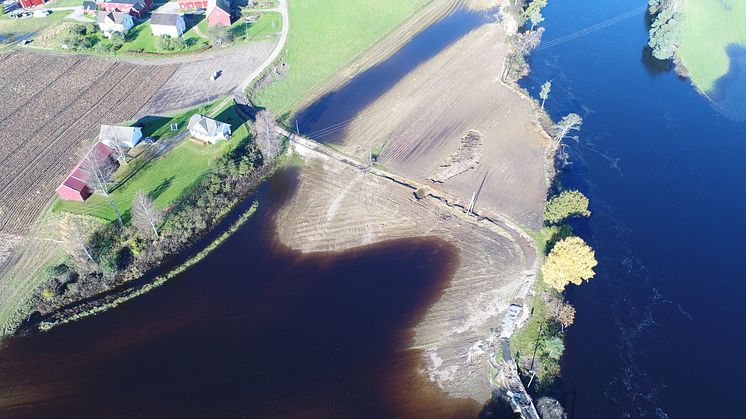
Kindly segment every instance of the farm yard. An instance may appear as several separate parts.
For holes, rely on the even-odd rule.
[[[0,175],[4,180],[0,190],[0,206],[4,215],[0,221],[0,232],[23,235],[43,210],[57,185],[78,160],[82,150],[93,143],[101,124],[134,119],[142,106],[177,70],[177,65],[149,66],[137,66],[129,63],[80,57],[67,57],[15,52],[3,56],[0,62],[0,89],[3,107],[0,111],[0,121],[6,128],[0,135],[0,139],[5,146],[0,153]],[[24,78],[18,79],[17,74],[25,74]]]

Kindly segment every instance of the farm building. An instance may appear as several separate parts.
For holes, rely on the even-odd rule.
[[[110,1],[104,0],[97,0],[96,3],[98,7],[106,11],[118,11],[128,13],[137,18],[141,19],[148,11],[152,10],[153,0],[114,0]]]
[[[214,144],[220,140],[229,139],[231,134],[231,128],[230,124],[224,123],[210,118],[203,115],[196,114],[191,117],[188,124],[188,128],[192,137],[205,143]]]
[[[99,141],[107,146],[112,147],[113,142],[117,141],[129,148],[136,146],[142,138],[142,132],[140,127],[120,126],[102,125],[100,129]]]
[[[117,32],[125,34],[135,25],[131,15],[124,12],[116,11],[109,12],[105,11],[99,11],[97,14],[97,23],[100,29],[106,37],[111,37],[112,33]]]
[[[208,0],[177,0],[178,6],[179,4],[179,9],[183,10],[187,10],[203,8],[206,9],[208,6]]]
[[[97,6],[95,2],[93,1],[84,1],[82,6],[82,10],[84,14],[89,15],[95,15],[97,12]]]
[[[87,183],[89,175],[83,166],[85,161],[89,158],[95,160],[99,164],[105,164],[107,160],[111,160],[112,151],[109,147],[99,141],[88,153],[88,155],[79,162],[68,175],[62,183],[57,187],[56,192],[60,198],[66,200],[84,201],[93,193]]]
[[[209,0],[207,10],[207,15],[208,27],[213,27],[217,25],[226,26],[231,26],[231,9],[229,0]]]
[[[186,30],[185,22],[183,16],[175,14],[161,13],[152,13],[150,21],[153,35],[160,36],[167,35],[173,38],[180,37]]]
[[[20,0],[20,3],[23,8],[28,8],[36,6],[43,5],[45,2],[45,0]]]

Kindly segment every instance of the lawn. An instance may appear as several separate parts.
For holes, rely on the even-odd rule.
[[[729,70],[730,62],[726,49],[729,45],[739,45],[746,46],[746,2],[739,0],[685,0],[683,7],[682,40],[678,52],[681,59],[690,72],[693,83],[701,90],[707,92],[713,88],[717,79],[727,74]]]
[[[156,40],[160,37],[153,35],[151,25],[149,20],[143,23],[137,25],[126,35],[126,41],[122,47],[118,52],[139,52],[165,54],[174,53],[182,53],[202,49],[207,47],[207,39],[200,37],[195,29],[199,24],[206,21],[205,16],[189,15],[185,17],[187,30],[182,36],[187,48],[177,51],[161,51],[157,46]],[[109,41],[102,37],[104,43]]]
[[[39,32],[49,27],[58,23],[72,12],[68,11],[56,11],[45,17],[32,17],[21,19],[12,18],[6,15],[0,15],[0,35],[5,36],[12,35],[17,37],[25,34]]]
[[[248,23],[242,18],[237,19],[228,29],[234,39],[233,42],[240,42],[254,40],[258,38],[263,38],[269,35],[281,31],[282,27],[282,21],[281,14],[276,12],[257,12],[260,16],[254,23]],[[198,24],[199,29],[202,33],[207,35],[209,31],[206,19]]]
[[[204,145],[195,143],[187,139],[183,140],[164,156],[151,160],[131,160],[128,165],[122,165],[115,175],[115,181],[121,183],[113,189],[111,196],[126,222],[129,218],[129,210],[135,193],[141,190],[151,196],[158,207],[166,209],[201,179],[213,167],[216,160],[249,135],[248,127],[243,124],[244,120],[237,112],[231,101],[212,112],[219,121],[231,123],[234,132],[231,140],[220,142],[214,145]],[[52,212],[66,212],[89,215],[109,221],[116,221],[116,212],[102,195],[96,194],[84,202],[56,200],[52,208]],[[170,131],[170,120],[162,121],[162,127],[157,127],[158,123],[149,121],[144,128],[144,135]],[[172,120],[187,118],[197,111],[176,115]]]
[[[311,90],[361,53],[428,2],[427,0],[381,0],[373,2],[366,0],[350,0],[342,2],[334,0],[291,0],[289,4],[290,30],[287,45],[287,61],[289,71],[286,78],[269,86],[257,95],[256,100],[259,105],[270,108],[280,115],[290,111],[297,102],[309,94]]]

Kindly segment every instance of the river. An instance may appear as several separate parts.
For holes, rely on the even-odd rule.
[[[296,178],[290,169],[275,176],[256,193],[261,205],[249,222],[206,259],[166,285],[106,313],[44,333],[4,340],[0,349],[0,417],[104,417],[159,416],[228,417],[244,416],[435,417],[474,416],[480,406],[448,400],[418,373],[420,352],[406,349],[412,327],[446,285],[457,263],[456,250],[439,240],[404,240],[338,254],[299,255],[278,244],[273,235],[273,214],[292,193]],[[645,60],[646,28],[642,14],[534,52],[530,61],[534,72],[522,82],[534,95],[543,80],[554,80],[547,108],[555,118],[578,111],[585,119],[579,142],[568,147],[572,163],[559,174],[564,186],[581,188],[591,198],[593,217],[576,223],[576,230],[596,248],[599,260],[598,275],[586,286],[568,289],[568,297],[578,310],[576,324],[569,329],[558,396],[574,417],[733,417],[744,386],[740,349],[745,339],[741,323],[746,307],[740,301],[746,287],[738,262],[746,247],[740,238],[746,232],[739,216],[746,211],[746,195],[739,191],[746,168],[740,161],[746,150],[746,127],[670,72],[655,70]],[[363,74],[365,97],[329,96],[301,120],[303,132],[344,123],[356,110],[391,87],[391,82],[484,20],[458,14],[412,40],[420,44]],[[545,11],[545,42],[581,30],[645,4],[641,1],[625,2],[552,1]],[[742,77],[730,77],[720,93],[732,103],[744,103],[729,93]]]
[[[578,143],[570,144],[571,165],[562,171],[559,179],[565,186],[581,188],[590,197],[593,214],[590,220],[577,223],[577,230],[598,250],[597,276],[589,284],[568,290],[569,299],[577,308],[576,323],[568,331],[563,363],[562,400],[575,418],[657,417],[666,418],[738,417],[745,385],[746,366],[739,360],[746,337],[744,331],[746,279],[739,262],[746,249],[743,239],[746,229],[741,218],[746,211],[746,198],[741,183],[746,177],[746,124],[733,116],[742,116],[746,83],[735,62],[730,75],[720,82],[719,103],[714,105],[669,71],[657,71],[647,64],[643,50],[647,40],[647,28],[642,14],[538,51],[531,57],[532,74],[522,82],[535,96],[544,80],[554,81],[547,107],[555,119],[574,111],[585,118]],[[546,11],[544,44],[644,5],[646,1],[550,1]]]

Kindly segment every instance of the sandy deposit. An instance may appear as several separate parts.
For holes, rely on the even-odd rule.
[[[500,314],[505,310],[518,289],[524,265],[523,253],[507,234],[488,223],[471,218],[433,198],[415,199],[412,189],[299,147],[308,163],[299,170],[300,181],[296,195],[276,216],[277,229],[280,240],[294,249],[306,252],[336,251],[406,237],[439,237],[455,245],[460,251],[456,274],[437,303],[428,309],[423,321],[415,328],[410,348],[422,352],[421,373],[453,397],[474,399],[481,403],[489,398],[490,386],[487,373],[489,366],[486,355],[489,345],[486,341],[492,327],[500,324]]]
[[[478,206],[534,229],[540,228],[547,187],[545,156],[549,140],[536,122],[532,101],[500,81],[503,60],[507,51],[505,31],[497,24],[487,24],[469,34],[437,56],[417,68],[354,118],[337,148],[366,162],[371,150],[380,150],[379,163],[397,174],[448,192],[464,203],[482,186]],[[403,237],[424,236],[444,238],[459,249],[459,263],[451,283],[443,289],[443,294],[414,329],[410,350],[420,350],[422,365],[420,373],[451,396],[484,402],[490,395],[488,355],[493,348],[491,338],[512,298],[525,282],[523,269],[534,262],[527,260],[513,237],[490,222],[478,221],[432,197],[416,200],[412,189],[297,146],[296,151],[303,154],[307,164],[300,171],[300,183],[295,198],[277,214],[278,235],[283,243],[302,252],[338,251]],[[469,139],[469,133],[478,133],[479,139]]]
[[[349,126],[339,147],[344,151],[364,159],[370,149],[376,150],[386,143],[378,158],[381,164],[406,177],[424,181],[440,171],[440,165],[458,150],[465,135],[472,129],[481,133],[482,140],[477,152],[480,156],[478,165],[446,180],[441,187],[467,201],[484,184],[479,196],[479,206],[501,213],[526,226],[537,230],[541,226],[543,207],[548,185],[545,168],[545,156],[549,140],[536,122],[532,102],[499,81],[506,52],[505,34],[498,24],[487,24],[469,34],[440,54],[412,72],[378,100],[361,112]]]

